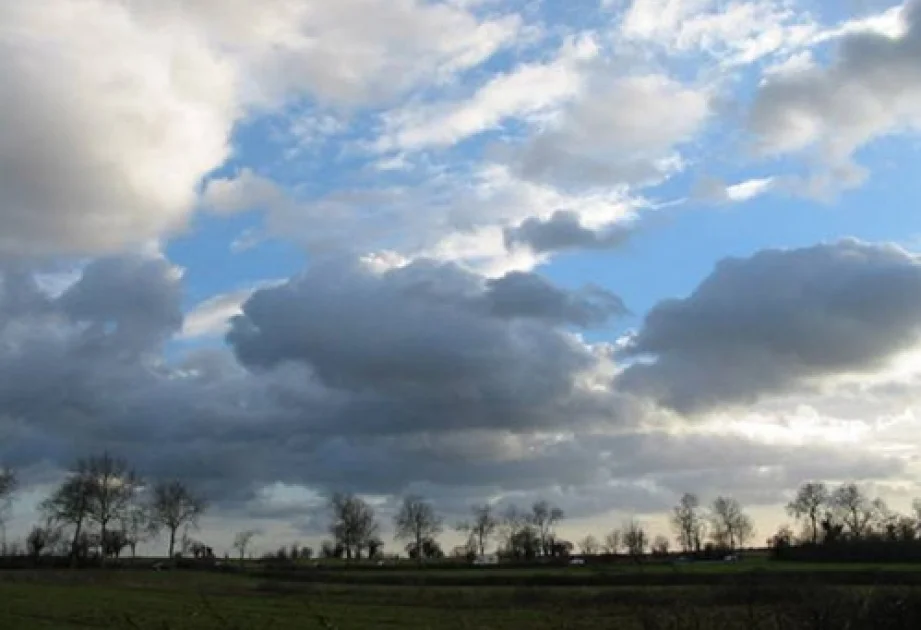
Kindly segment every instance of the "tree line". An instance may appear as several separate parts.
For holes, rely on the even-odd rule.
[[[782,526],[768,542],[776,557],[782,559],[816,561],[921,561],[921,501],[914,500],[911,514],[902,514],[889,508],[881,498],[871,496],[854,483],[846,483],[832,488],[822,482],[807,482],[799,488],[794,498],[787,506],[787,512],[801,525],[798,534],[791,526]]]
[[[207,501],[179,479],[144,481],[125,460],[106,453],[76,461],[63,480],[39,506],[43,521],[32,528],[25,542],[30,555],[44,554],[65,555],[75,562],[89,558],[117,558],[127,548],[135,556],[137,545],[165,533],[167,557],[185,554],[206,558],[214,556],[211,548],[189,536],[208,506]],[[472,559],[494,550],[497,556],[518,561],[579,555],[620,554],[634,557],[670,554],[670,539],[663,535],[651,537],[642,523],[634,518],[598,537],[589,534],[575,544],[557,535],[557,527],[565,517],[563,509],[542,499],[525,508],[511,505],[501,509],[487,502],[470,508],[469,518],[452,526],[465,540],[450,555]],[[855,484],[848,483],[832,488],[819,481],[803,483],[786,509],[802,528],[797,535],[790,526],[783,526],[767,543],[787,554],[798,546],[830,546],[859,541],[917,542],[921,559],[921,501],[915,501],[913,515],[902,515],[890,510],[882,500],[870,497]],[[705,505],[696,494],[685,493],[668,514],[678,551],[684,554],[724,554],[745,547],[755,538],[754,522],[736,499],[720,495]],[[322,542],[318,555],[328,558],[373,559],[382,557],[384,548],[380,523],[372,504],[354,493],[335,493],[327,499],[330,538]],[[421,561],[446,556],[438,540],[446,525],[432,503],[417,495],[404,496],[392,520],[395,537],[408,557]],[[0,471],[0,527],[5,521],[12,495],[17,487],[16,474],[8,468]],[[251,529],[236,534],[232,547],[243,561],[257,532]],[[315,550],[294,545],[277,550],[273,558],[312,558]]]
[[[187,537],[188,532],[196,527],[207,506],[205,499],[194,493],[181,480],[158,480],[147,484],[126,461],[107,453],[79,459],[70,469],[64,479],[38,507],[44,520],[32,528],[25,541],[29,554],[37,557],[43,554],[66,555],[75,563],[94,555],[104,562],[107,558],[118,557],[127,548],[135,555],[138,544],[165,532],[168,540],[168,557],[174,556],[178,533],[183,530],[183,545],[197,555],[206,555],[211,550]],[[10,498],[17,485],[15,472],[6,468],[0,475],[0,502],[8,506]]]

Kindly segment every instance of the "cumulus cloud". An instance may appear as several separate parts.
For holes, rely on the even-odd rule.
[[[514,161],[515,167],[525,178],[567,186],[580,185],[613,187],[621,184],[652,182],[682,166],[676,146],[689,140],[701,127],[710,113],[709,96],[705,90],[686,86],[666,76],[652,75],[613,78],[609,72],[597,69],[594,79],[548,128],[527,141]]]
[[[322,267],[279,287],[259,289],[246,303],[228,335],[243,365],[224,349],[195,352],[179,362],[166,363],[151,352],[181,325],[178,276],[165,261],[121,258],[94,261],[72,287],[56,298],[43,293],[26,275],[6,273],[3,280],[0,356],[4,429],[24,448],[15,456],[18,462],[50,457],[60,464],[104,435],[108,444],[137,458],[147,469],[166,470],[173,466],[216,484],[257,483],[275,479],[293,479],[270,459],[252,459],[252,467],[232,463],[242,451],[283,441],[297,453],[321,451],[331,467],[338,451],[348,455],[370,436],[457,433],[476,429],[530,431],[542,426],[602,421],[611,417],[611,399],[583,390],[577,381],[582,372],[593,369],[602,358],[560,327],[597,324],[620,309],[619,299],[597,289],[567,293],[540,279],[519,275],[492,282],[454,267],[419,263],[382,273],[362,267]],[[204,461],[179,463],[201,448],[214,455]],[[148,449],[155,441],[163,449]]]
[[[506,246],[510,249],[523,245],[538,253],[554,252],[572,249],[605,249],[618,247],[625,243],[632,233],[632,226],[616,223],[606,228],[596,230],[584,226],[579,215],[571,211],[561,210],[554,212],[549,219],[543,220],[537,217],[530,217],[517,226],[505,229],[504,234]]]
[[[361,105],[391,98],[425,80],[441,81],[478,64],[509,43],[520,25],[517,16],[480,19],[461,7],[410,0],[325,2],[212,2],[80,0],[42,8],[27,0],[10,0],[0,8],[0,79],[7,97],[0,123],[0,222],[0,254],[108,254],[182,229],[194,207],[199,181],[229,158],[233,127],[250,112],[269,110],[300,94],[333,104]]]
[[[830,187],[860,183],[863,179],[862,170],[851,162],[854,152],[874,139],[921,126],[921,1],[909,0],[902,10],[903,30],[899,33],[884,33],[866,29],[847,31],[841,35],[833,60],[827,66],[808,66],[799,71],[770,76],[760,88],[750,113],[748,125],[757,138],[758,148],[766,156],[813,149],[821,157],[827,173],[819,172],[812,187],[814,192]],[[846,176],[843,182],[836,182],[842,174]]]
[[[626,314],[626,308],[621,299],[612,293],[599,287],[590,287],[574,292],[559,289],[537,274],[525,272],[511,272],[500,278],[488,281],[486,299],[492,313],[505,317],[530,317],[560,324],[569,324],[585,327],[603,324],[614,315]]]
[[[114,338],[113,343],[122,348],[159,349],[159,344],[180,329],[182,324],[180,272],[161,258],[150,259],[138,256],[122,256],[95,260],[85,268],[80,279],[66,290],[56,301],[64,314],[74,321],[88,324],[85,335]]]
[[[4,225],[0,240],[0,253],[83,253],[115,250],[127,243],[136,244],[181,226],[195,198],[195,187],[200,178],[228,156],[228,137],[236,111],[233,70],[202,43],[193,28],[177,24],[174,29],[156,29],[135,19],[128,4],[88,0],[42,8],[27,1],[13,0],[0,7],[0,80],[7,100],[0,121],[0,221]]]
[[[527,502],[546,495],[575,516],[664,509],[684,490],[731,492],[746,502],[774,502],[805,477],[884,479],[903,473],[913,451],[886,451],[914,427],[910,420],[863,427],[861,437],[889,440],[878,449],[846,443],[772,442],[772,428],[744,435],[688,420],[671,411],[697,412],[801,389],[882,366],[917,339],[918,266],[915,257],[895,247],[848,242],[726,261],[688,298],[659,304],[625,350],[594,338],[628,311],[619,297],[601,286],[562,288],[532,270],[560,250],[616,248],[631,235],[636,187],[659,182],[685,166],[686,151],[712,116],[712,76],[693,84],[650,63],[624,77],[616,63],[626,48],[642,57],[651,41],[680,53],[705,51],[727,67],[793,48],[800,37],[819,37],[771,1],[716,3],[633,1],[617,33],[583,35],[545,56],[516,37],[544,33],[493,3],[408,0],[286,1],[75,0],[40,9],[25,0],[0,2],[0,80],[8,97],[0,122],[0,442],[0,458],[20,469],[31,492],[79,456],[106,448],[133,461],[146,476],[184,477],[229,518],[288,519],[317,508],[325,491],[344,489],[374,495],[386,511],[400,492],[421,491],[458,516],[473,501]],[[267,233],[306,244],[311,267],[292,279],[214,296],[183,314],[183,274],[162,256],[122,253],[180,229],[196,209],[218,215],[264,209]],[[815,90],[837,86],[839,67],[865,69],[846,52],[867,37],[865,64],[904,53],[915,27],[875,40],[855,25],[827,37],[842,39],[842,56],[825,69],[792,62],[768,75],[760,97],[806,73],[816,72]],[[260,151],[252,164],[244,146],[227,165],[234,133],[265,114],[258,124],[324,148],[284,159],[317,158],[316,182],[289,161],[281,166]],[[880,385],[809,403],[820,413],[872,412],[869,402],[900,418],[914,380],[893,383],[878,375]],[[713,185],[719,201],[743,201],[791,180],[768,179]],[[514,139],[505,146],[471,143],[494,163],[452,152],[454,143],[498,129]],[[87,256],[73,272],[33,266],[32,253]],[[515,44],[514,59],[496,59],[497,75],[480,64]],[[226,347],[188,340],[225,334]],[[760,17],[769,18],[763,35],[750,30]],[[867,69],[860,80],[885,82]],[[322,143],[335,135],[340,153]]]
[[[724,259],[688,298],[662,301],[647,314],[643,325],[631,343],[628,354],[643,359],[625,370],[619,385],[635,392],[644,392],[665,405],[684,412],[695,412],[730,404],[751,403],[766,394],[779,393],[824,377],[851,372],[869,372],[882,367],[897,354],[917,343],[921,334],[921,265],[917,257],[893,245],[878,245],[850,240],[798,249],[761,251],[746,259]]]
[[[566,397],[572,390],[572,373],[592,366],[592,356],[582,344],[553,327],[561,322],[576,325],[596,323],[622,308],[618,299],[605,293],[569,294],[532,275],[515,274],[484,284],[479,277],[454,265],[420,261],[379,274],[359,266],[320,266],[282,286],[258,291],[243,306],[243,315],[234,319],[227,338],[244,365],[267,367],[287,361],[304,361],[331,387],[380,392],[417,392],[421,397],[450,396],[462,400],[512,403],[519,398],[530,410],[549,398]]]
[[[634,395],[610,388],[611,349],[585,344],[570,330],[600,324],[624,310],[618,298],[598,289],[564,290],[533,274],[513,273],[492,280],[449,264],[417,261],[394,267],[336,263],[321,264],[282,285],[257,289],[244,304],[228,335],[231,347],[196,350],[168,362],[152,350],[181,325],[179,273],[162,258],[119,257],[92,262],[68,288],[56,295],[44,291],[27,270],[4,271],[0,299],[0,443],[17,445],[3,452],[4,459],[24,471],[26,484],[49,482],[49,471],[68,465],[75,457],[104,448],[128,457],[148,476],[179,476],[210,497],[223,517],[286,520],[301,528],[321,493],[340,488],[384,497],[420,490],[435,498],[443,511],[460,516],[470,503],[486,498],[522,503],[546,495],[580,518],[612,510],[659,511],[683,490],[729,491],[745,502],[772,502],[806,475],[840,478],[882,479],[902,471],[901,458],[842,445],[770,444],[737,434],[678,431],[675,419]]]

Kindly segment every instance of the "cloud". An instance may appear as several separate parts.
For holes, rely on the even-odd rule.
[[[491,313],[504,317],[527,317],[540,319],[559,324],[569,324],[586,327],[603,324],[613,316],[626,314],[626,308],[619,297],[599,287],[587,288],[577,292],[570,292],[558,288],[537,274],[524,272],[511,272],[500,278],[488,281],[485,297]]]
[[[524,503],[546,495],[576,517],[664,509],[684,490],[731,493],[747,503],[779,503],[802,478],[885,480],[913,476],[920,365],[900,352],[917,341],[917,258],[892,246],[846,242],[725,261],[689,298],[660,303],[630,340],[601,341],[627,312],[621,298],[602,286],[560,287],[533,270],[562,250],[618,248],[631,235],[636,211],[653,204],[637,196],[639,187],[661,183],[707,150],[718,89],[758,82],[736,69],[758,59],[769,67],[759,95],[815,72],[814,90],[838,86],[838,67],[865,69],[843,53],[825,67],[818,48],[807,57],[803,47],[839,39],[845,52],[857,41],[875,41],[863,64],[913,40],[915,32],[868,19],[821,32],[785,1],[632,1],[623,18],[576,33],[538,23],[542,11],[517,14],[496,2],[401,0],[288,1],[75,0],[39,10],[25,0],[0,1],[0,80],[8,97],[0,123],[0,438],[4,459],[21,469],[28,492],[44,491],[75,458],[104,449],[128,457],[148,478],[179,476],[209,497],[226,529],[255,518],[268,531],[315,531],[323,494],[340,488],[372,495],[386,515],[400,492],[421,491],[457,517],[475,500]],[[199,211],[210,213],[200,241],[207,250],[226,215],[253,210],[266,219],[240,240],[283,237],[306,247],[310,267],[292,278],[214,295],[156,252]],[[743,201],[770,190],[821,189],[821,178],[780,177],[711,183],[714,200]],[[842,159],[823,176],[859,178],[862,170]],[[757,409],[742,422],[718,412],[751,400]],[[212,296],[183,313],[185,291]],[[180,248],[191,266],[202,262],[195,246]],[[817,442],[840,425],[852,433]],[[858,75],[883,85],[875,69]]]
[[[257,174],[247,167],[232,175],[209,179],[205,185],[200,202],[205,209],[220,214],[229,214],[251,210],[271,208],[279,204],[283,204],[287,202],[286,196],[279,186],[268,178]]]
[[[62,312],[73,321],[88,325],[83,336],[104,339],[122,349],[154,350],[159,348],[160,343],[179,330],[182,324],[180,272],[162,258],[151,259],[139,256],[121,256],[94,260],[84,269],[81,278],[67,289],[56,301]]]
[[[41,8],[28,1],[13,0],[0,7],[0,78],[7,100],[0,121],[0,220],[4,227],[0,240],[0,254],[87,253],[114,251],[127,244],[136,244],[182,226],[195,198],[195,185],[204,174],[222,163],[229,153],[228,137],[237,112],[233,69],[200,43],[194,30],[179,23],[172,29],[155,29],[134,18],[127,4],[88,0]]]
[[[726,405],[752,403],[767,394],[780,393],[825,377],[852,372],[871,372],[885,366],[897,354],[918,342],[921,329],[921,266],[915,256],[892,245],[877,245],[850,240],[792,250],[765,250],[743,259],[724,259],[688,298],[662,301],[651,310],[629,348],[628,355],[653,358],[630,366],[619,380],[620,386],[634,393],[646,393],[664,405],[683,412],[698,412]]]
[[[382,497],[385,509],[402,492],[423,491],[437,501],[440,510],[459,518],[469,505],[486,498],[522,504],[544,495],[565,507],[573,518],[598,516],[613,510],[654,512],[666,508],[681,491],[730,492],[747,503],[772,503],[804,477],[884,479],[903,473],[904,458],[848,444],[770,443],[734,432],[687,425],[636,396],[611,389],[611,351],[604,344],[588,345],[568,330],[600,323],[623,310],[617,298],[593,288],[568,292],[535,275],[517,273],[491,280],[453,265],[419,261],[384,268],[332,262],[316,266],[285,284],[256,290],[232,325],[229,348],[199,349],[169,361],[150,350],[177,329],[181,277],[162,259],[122,257],[94,261],[61,295],[46,294],[27,270],[4,271],[0,298],[0,442],[17,445],[4,456],[23,471],[27,487],[46,484],[76,457],[104,448],[129,458],[148,477],[179,476],[209,497],[225,523],[250,519],[307,528],[306,517],[318,518],[317,496],[341,488]]]
[[[255,367],[269,367],[287,361],[301,361],[311,366],[327,386],[359,391],[416,392],[426,397],[438,394],[476,401],[492,399],[512,403],[513,392],[533,391],[534,401],[571,392],[573,372],[591,367],[592,355],[575,340],[553,328],[558,323],[593,324],[622,308],[618,299],[606,294],[571,295],[530,274],[513,274],[484,285],[482,279],[453,265],[419,261],[378,274],[362,267],[330,265],[312,269],[283,286],[257,291],[243,306],[243,315],[234,319],[227,338],[243,364]],[[528,396],[523,396],[526,405],[533,406]]]
[[[448,82],[458,73],[476,66],[513,41],[521,25],[518,15],[487,14],[483,19],[464,7],[410,0],[346,0],[337,4],[272,0],[255,4],[244,0],[207,0],[190,4],[179,0],[141,2],[143,14],[157,20],[194,24],[215,47],[224,51],[241,70],[243,96],[248,102],[275,104],[294,94],[307,93],[322,102],[336,105],[355,106],[386,101],[427,82]]]
[[[586,229],[602,228],[625,218],[645,201],[633,198],[622,188],[567,193],[549,185],[522,180],[505,167],[494,163],[450,170],[413,180],[413,185],[377,183],[305,198],[267,178],[245,170],[208,181],[203,196],[203,208],[217,213],[259,209],[266,211],[266,234],[296,241],[316,257],[335,258],[348,252],[357,257],[387,253],[405,261],[423,258],[454,262],[494,278],[512,270],[532,270],[544,257],[529,248],[509,248],[505,227],[533,217],[551,216],[561,206],[578,215]]]
[[[464,439],[465,434],[528,433],[542,427],[609,421],[616,404],[602,393],[591,393],[576,382],[602,359],[558,325],[591,325],[618,311],[619,301],[598,289],[567,294],[544,281],[519,275],[492,282],[453,267],[418,263],[379,274],[362,268],[318,268],[284,286],[256,290],[228,334],[243,365],[224,349],[201,350],[169,364],[148,351],[176,330],[180,321],[178,276],[162,260],[119,259],[96,260],[60,298],[46,296],[24,276],[4,274],[0,323],[0,429],[4,442],[20,445],[10,463],[25,467],[47,461],[65,467],[73,457],[105,447],[131,458],[147,474],[185,476],[223,502],[273,482],[334,485],[344,466],[353,471],[350,483],[375,488],[371,481],[412,451],[441,445],[459,457],[505,458],[521,452]],[[387,484],[425,480],[410,465]]]
[[[625,243],[632,232],[632,226],[616,223],[606,229],[596,230],[584,227],[577,212],[561,210],[555,212],[547,221],[536,217],[530,217],[514,228],[505,228],[504,235],[506,246],[510,249],[523,245],[538,253],[555,252],[572,249],[605,249],[619,247]]]
[[[257,285],[213,296],[197,304],[192,310],[185,314],[183,326],[178,337],[185,339],[190,339],[208,337],[223,337],[229,329],[231,318],[242,313],[242,304],[247,301],[254,291],[266,286],[272,286],[275,282],[267,281]]]
[[[432,147],[450,146],[472,136],[499,126],[508,119],[525,120],[529,118],[546,116],[556,111],[562,103],[578,94],[583,87],[585,63],[599,53],[597,45],[590,37],[568,41],[551,62],[523,64],[510,72],[494,76],[466,101],[435,103],[389,112],[385,116],[386,132],[377,142],[377,149],[382,151],[395,150],[412,151]]]
[[[649,183],[681,168],[680,154],[675,151],[676,146],[691,139],[700,129],[710,113],[709,96],[705,90],[687,87],[665,76],[653,75],[614,78],[609,70],[596,69],[593,80],[583,91],[580,98],[566,107],[560,117],[540,133],[528,140],[513,161],[516,171],[527,179],[548,182],[561,186],[615,186],[625,184]]]
[[[725,66],[747,65],[765,57],[805,43],[819,29],[806,12],[797,12],[790,3],[783,0],[733,0],[729,2],[718,2],[714,0],[633,0],[621,19],[620,35],[628,42],[652,44],[674,55],[685,55],[702,52],[716,58]],[[604,2],[610,6],[615,4],[614,0]]]
[[[870,30],[854,30],[841,35],[833,62],[823,67],[810,66],[799,71],[770,76],[759,89],[748,119],[748,127],[757,139],[757,148],[764,155],[770,156],[807,150],[816,152],[821,159],[823,168],[814,177],[813,191],[835,187],[856,185],[863,181],[862,170],[852,163],[852,155],[861,147],[882,136],[918,128],[921,124],[921,64],[921,3],[911,0],[902,9],[903,33],[885,34]],[[846,180],[836,185],[839,174],[847,175]]]
[[[715,203],[738,203],[745,202],[760,196],[778,187],[778,184],[784,181],[775,177],[755,178],[728,185],[720,180],[713,178],[707,178],[699,181],[693,194],[699,200]]]
[[[292,99],[304,97],[337,106],[356,107],[388,100],[424,82],[449,81],[455,74],[476,66],[512,41],[520,25],[517,15],[480,19],[462,7],[409,0],[349,0],[342,2],[216,2],[77,0],[47,8],[25,0],[11,0],[0,7],[0,79],[7,97],[0,123],[0,223],[0,255],[109,254],[182,230],[195,206],[199,182],[231,156],[231,135],[237,123],[253,113],[275,110]]]

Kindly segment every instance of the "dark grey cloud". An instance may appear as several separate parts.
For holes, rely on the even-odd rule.
[[[587,287],[579,291],[567,291],[559,288],[537,274],[524,272],[511,272],[500,278],[488,281],[485,299],[493,314],[503,317],[531,317],[561,324],[570,324],[587,327],[603,324],[613,316],[626,314],[627,310],[622,300],[612,293],[599,287]]]
[[[57,300],[59,307],[71,320],[88,324],[87,336],[106,336],[118,338],[113,342],[124,348],[156,348],[181,328],[183,318],[181,300],[182,296],[179,273],[164,259],[139,256],[120,256],[94,260],[86,267],[80,279]]]
[[[512,275],[489,283],[456,267],[422,262],[379,274],[360,267],[324,267],[311,270],[282,286],[259,290],[242,306],[243,314],[233,319],[227,339],[244,365],[266,368],[287,361],[300,361],[311,366],[326,385],[355,391],[412,392],[419,395],[500,400],[539,400],[570,393],[573,373],[591,366],[594,359],[587,349],[554,326],[561,323],[591,324],[622,308],[618,299],[604,292],[570,294],[530,274]]]
[[[727,404],[755,402],[764,394],[785,392],[813,379],[848,372],[870,371],[882,367],[893,355],[916,344],[921,334],[921,261],[897,246],[870,244],[848,240],[799,249],[762,251],[746,259],[724,259],[688,298],[663,301],[650,311],[626,353],[642,360],[628,368],[619,380],[619,386],[634,393],[651,396],[663,404],[683,412],[695,412]]]
[[[446,443],[436,436],[474,430],[520,432],[616,421],[616,403],[604,393],[592,393],[574,384],[580,372],[592,369],[601,358],[560,327],[598,322],[620,307],[615,297],[601,291],[566,292],[525,274],[489,281],[449,265],[422,263],[381,275],[358,266],[322,265],[283,286],[257,291],[231,329],[231,346],[242,362],[227,349],[196,351],[178,363],[149,352],[181,326],[179,278],[164,261],[122,257],[95,262],[59,297],[52,299],[17,275],[4,282],[3,311],[0,350],[0,403],[3,444],[18,446],[0,456],[24,467],[46,459],[65,466],[70,459],[105,446],[129,457],[148,473],[186,476],[217,497],[245,496],[264,483],[276,481],[330,485],[345,483],[344,468],[370,488],[372,479],[386,480],[381,488],[415,479],[411,461],[401,462],[399,445]],[[380,473],[390,468],[404,472],[389,477]]]
[[[536,217],[528,218],[516,227],[505,229],[504,236],[506,247],[511,250],[518,246],[525,246],[538,253],[545,253],[576,249],[608,249],[618,247],[625,243],[632,233],[632,226],[623,224],[615,224],[604,229],[596,230],[584,227],[578,214],[572,211],[558,210],[547,221]]]
[[[521,504],[547,495],[575,516],[591,516],[614,509],[653,512],[667,507],[688,483],[703,494],[726,487],[746,502],[768,501],[805,476],[882,479],[901,473],[901,460],[830,446],[769,445],[736,436],[684,435],[649,428],[656,407],[629,394],[577,385],[581,372],[597,369],[605,353],[581,343],[565,329],[595,319],[595,310],[584,311],[584,293],[563,291],[530,274],[515,274],[491,281],[451,266],[424,262],[382,274],[342,264],[321,265],[284,285],[257,291],[232,329],[230,347],[195,350],[171,361],[154,352],[156,340],[178,327],[174,315],[180,289],[178,277],[164,261],[123,257],[95,263],[60,297],[45,294],[23,274],[4,273],[0,304],[0,459],[35,474],[35,484],[48,482],[48,471],[68,465],[74,458],[105,448],[128,458],[148,477],[180,477],[211,498],[220,515],[281,521],[312,532],[318,524],[305,519],[320,507],[267,497],[266,486],[304,486],[319,494],[340,489],[385,496],[414,491],[433,497],[444,512],[460,519],[470,504],[490,496]],[[86,330],[103,321],[104,343],[87,342]],[[892,259],[907,256],[893,248]]]

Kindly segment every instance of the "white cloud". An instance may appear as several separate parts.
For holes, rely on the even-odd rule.
[[[40,6],[28,0],[11,0],[0,5],[0,80],[7,95],[0,123],[0,215],[4,228],[0,238],[0,253],[93,254],[141,244],[182,228],[194,206],[199,181],[229,157],[233,126],[253,109],[274,108],[301,94],[325,102],[358,106],[392,98],[424,82],[443,82],[480,63],[513,40],[520,24],[517,16],[480,19],[461,7],[410,0],[347,0],[342,2],[273,0],[268,2],[145,0],[128,3],[111,0],[83,0]]]
[[[701,52],[714,56],[723,64],[728,66],[749,64],[775,52],[806,42],[815,31],[816,26],[807,15],[793,10],[785,0],[765,0],[718,2],[714,0],[634,0],[623,16],[620,35],[628,41],[653,44],[678,55]]]
[[[521,25],[516,14],[480,20],[465,7],[411,0],[345,0],[333,3],[322,0],[268,0],[264,2],[209,0],[193,3],[176,0],[142,2],[149,13],[196,23],[213,43],[222,49],[245,70],[247,99],[274,104],[291,93],[306,92],[325,102],[355,105],[393,97],[426,81],[448,81],[456,73],[479,64],[501,48],[510,44]]]
[[[207,299],[193,307],[185,316],[182,329],[178,334],[179,339],[195,339],[213,337],[222,337],[228,331],[230,318],[243,312],[241,306],[259,286],[248,288],[217,295]]]
[[[546,63],[530,63],[521,65],[509,73],[496,75],[467,100],[414,106],[385,115],[386,132],[377,142],[377,150],[417,150],[429,147],[450,146],[466,138],[499,126],[507,119],[514,118],[520,120],[552,114],[562,103],[578,94],[583,89],[585,62],[598,55],[597,44],[588,37],[568,42],[553,61]]]
[[[126,244],[136,244],[182,226],[195,198],[195,187],[201,177],[229,155],[228,137],[237,112],[234,69],[203,43],[194,28],[180,24],[168,30],[151,28],[130,11],[129,4],[87,0],[43,6],[24,0],[11,0],[0,5],[0,82],[4,85],[5,103],[0,122],[0,192],[0,251],[22,254],[67,252],[76,254],[114,250]]]
[[[771,177],[767,178],[753,179],[727,186],[725,192],[728,200],[734,202],[742,202],[752,199],[765,193],[773,187],[775,180]]]
[[[768,192],[778,187],[778,179],[774,177],[767,177],[763,178],[755,178],[732,184],[727,184],[715,178],[706,178],[698,182],[694,195],[695,198],[712,203],[739,203],[751,200]]]
[[[338,256],[347,251],[359,256],[385,250],[408,259],[427,257],[456,262],[490,275],[532,268],[546,258],[525,250],[508,251],[502,229],[530,217],[549,218],[556,210],[565,209],[578,215],[582,224],[589,229],[603,228],[631,214],[646,202],[631,196],[623,186],[582,193],[561,191],[551,185],[523,180],[503,165],[486,163],[471,171],[449,172],[411,186],[385,186],[334,192],[316,199],[298,199],[269,180],[245,170],[234,176],[210,181],[203,195],[206,207],[220,213],[259,208],[265,209],[268,235],[288,238],[305,246],[314,256]]]
[[[602,186],[610,188],[629,183],[649,183],[683,167],[676,146],[693,138],[710,115],[710,95],[707,89],[686,86],[666,76],[653,75],[618,77],[615,68],[596,68],[593,79],[578,99],[569,105],[553,123],[526,143],[515,159],[516,168],[525,178],[568,186]]]
[[[749,128],[756,137],[758,150],[768,156],[804,151],[815,152],[821,163],[818,172],[802,186],[814,192],[862,183],[866,172],[852,161],[852,156],[859,148],[884,135],[921,129],[921,18],[921,2],[911,0],[902,13],[906,28],[897,36],[864,30],[849,31],[842,34],[832,62],[825,67],[807,67],[798,72],[770,76],[760,88],[748,120]]]

